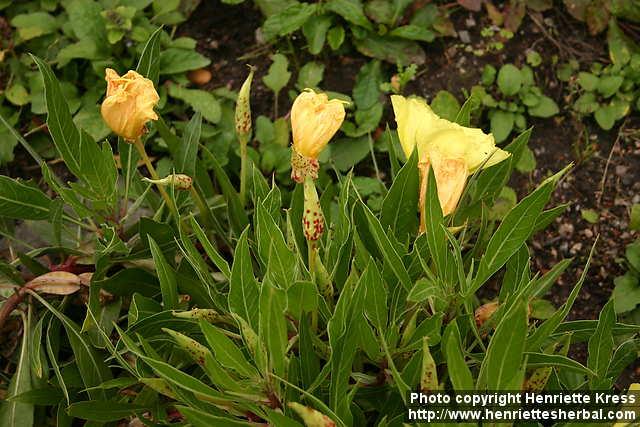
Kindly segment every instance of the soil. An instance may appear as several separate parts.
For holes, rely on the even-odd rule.
[[[457,31],[470,41],[466,46],[457,39],[440,38],[425,47],[428,59],[405,89],[405,94],[416,94],[430,99],[440,90],[447,90],[464,100],[463,88],[467,90],[479,82],[482,69],[487,62],[497,67],[505,63],[525,64],[527,49],[535,49],[543,57],[543,63],[535,72],[537,84],[565,110],[550,121],[533,120],[534,127],[529,146],[535,154],[538,167],[528,175],[516,173],[510,184],[521,198],[546,177],[573,162],[575,166],[556,191],[550,204],[570,203],[569,208],[549,227],[536,235],[530,245],[533,271],[544,273],[563,258],[574,258],[573,263],[552,288],[551,299],[556,307],[562,304],[581,275],[592,246],[597,243],[587,277],[568,319],[596,319],[602,307],[609,299],[614,286],[614,278],[625,272],[621,261],[626,246],[639,236],[627,230],[631,204],[640,202],[640,117],[630,118],[610,132],[601,132],[592,119],[580,120],[567,110],[562,99],[565,84],[556,78],[554,64],[576,58],[582,63],[607,60],[605,35],[593,37],[587,33],[585,25],[573,19],[560,6],[543,13],[529,12],[513,39],[503,40],[504,48],[497,51],[490,48],[491,39],[481,36],[481,30],[491,25],[485,13],[471,13],[461,9],[453,12],[451,18]],[[212,87],[226,86],[238,90],[246,74],[244,64],[248,62],[257,67],[252,92],[253,115],[273,115],[273,95],[260,81],[270,65],[269,55],[279,48],[294,54],[298,62],[291,64],[296,68],[311,58],[303,48],[304,41],[294,39],[286,46],[263,46],[256,41],[262,16],[249,2],[233,6],[211,1],[202,3],[189,22],[180,28],[179,33],[196,38],[200,52],[211,57]],[[350,55],[320,56],[326,67],[323,89],[350,93],[358,70],[368,59],[352,51]],[[600,214],[594,225],[581,216],[588,208]],[[571,349],[574,356],[584,361],[587,353],[583,345]],[[281,114],[287,111],[289,100],[282,95],[278,106]],[[393,125],[392,108],[388,105],[384,116]],[[638,379],[637,364],[628,375],[629,380]]]

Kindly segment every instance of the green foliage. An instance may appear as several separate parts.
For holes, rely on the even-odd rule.
[[[474,86],[471,91],[472,95],[487,113],[491,132],[498,143],[505,141],[513,131],[521,132],[528,127],[528,117],[549,118],[559,113],[559,108],[555,101],[543,93],[542,89],[536,85],[533,69],[526,65],[519,68],[511,64],[505,64],[498,71],[491,65],[486,65],[481,76],[481,86]]]
[[[31,0],[11,3],[3,7],[2,14],[10,26],[4,34],[9,35],[0,42],[0,77],[11,85],[0,92],[0,113],[10,124],[28,132],[27,142],[40,147],[47,136],[37,128],[48,106],[44,104],[43,81],[28,54],[33,53],[50,65],[55,76],[60,78],[60,89],[67,100],[73,122],[87,133],[82,138],[88,137],[92,142],[102,140],[110,133],[101,120],[95,104],[105,90],[104,71],[107,65],[122,74],[128,69],[135,68],[134,60],[140,53],[145,41],[156,31],[158,25],[174,25],[185,21],[199,2],[115,1],[68,0],[63,2]],[[155,59],[160,74],[176,76],[187,71],[207,66],[211,61],[195,51],[196,40],[188,38],[171,39],[167,31],[159,30],[153,42],[157,48],[163,47],[162,55]],[[172,94],[197,111],[203,110],[202,102],[217,102],[209,92],[190,92],[177,86],[172,86]],[[13,160],[13,148],[18,140],[6,135],[2,125],[3,146],[0,155],[0,164]],[[215,108],[208,114],[204,113],[208,120],[217,118]],[[48,159],[50,151],[39,149],[42,156]],[[185,109],[178,104],[175,112],[179,114]],[[157,71],[150,75],[157,84]]]
[[[20,220],[56,231],[42,236],[43,246],[20,254],[12,263],[0,263],[1,279],[25,297],[21,343],[6,372],[13,374],[0,410],[0,424],[8,426],[98,424],[139,418],[152,425],[187,423],[195,426],[246,425],[255,421],[280,426],[300,426],[307,411],[316,410],[340,426],[356,426],[403,418],[407,390],[519,390],[543,368],[550,373],[540,386],[547,390],[611,389],[637,349],[639,326],[617,323],[617,313],[630,311],[640,266],[637,244],[626,252],[633,284],[621,279],[597,321],[566,321],[587,274],[590,259],[563,306],[557,308],[544,297],[572,260],[564,260],[543,275],[531,271],[527,241],[563,211],[564,206],[546,208],[566,168],[550,176],[520,200],[506,185],[514,168],[526,169],[529,129],[505,147],[511,157],[468,178],[467,190],[453,215],[442,215],[433,168],[426,182],[426,231],[418,232],[419,177],[417,151],[400,166],[396,153],[396,135],[389,130],[374,138],[383,114],[383,71],[380,59],[361,66],[351,96],[332,94],[352,101],[342,133],[326,150],[317,182],[327,226],[313,253],[301,233],[305,194],[289,180],[289,127],[285,118],[260,116],[255,119],[256,147],[249,160],[248,202],[245,207],[236,190],[239,159],[234,149],[234,93],[167,85],[167,96],[185,101],[195,112],[187,123],[158,119],[143,141],[166,155],[156,163],[159,170],[188,174],[194,181],[188,193],[167,186],[169,204],[144,182],[137,166],[140,154],[124,140],[116,145],[121,167],[116,167],[112,145],[98,143],[73,120],[73,99],[45,61],[34,56],[43,90],[52,149],[62,164],[54,169],[35,154],[47,192],[32,182],[0,176],[0,217],[8,224]],[[397,22],[408,3],[362,5],[356,1],[331,1],[322,5],[260,3],[273,23],[285,16],[299,16],[308,7],[331,10],[330,20],[370,31],[369,13],[389,25]],[[483,81],[509,100],[505,109],[497,99],[492,115],[512,112],[509,102],[532,116],[543,102],[528,71],[512,66],[483,73]],[[137,65],[139,71],[155,81],[168,71],[163,65],[177,48],[161,41],[166,35],[160,30],[150,33]],[[60,262],[78,282],[73,291],[39,292],[22,277],[41,276],[57,267]],[[443,116],[469,126],[474,97],[461,106],[452,94],[437,93],[431,105]],[[287,87],[292,77],[286,57],[276,54],[263,82],[277,94]],[[131,2],[127,6],[142,5],[167,25],[182,18],[174,2]],[[322,65],[310,61],[297,72],[296,88],[319,85],[323,77]],[[483,325],[474,320],[480,293],[496,301],[496,309]],[[586,341],[589,351],[586,366],[566,356],[569,345]],[[117,44],[128,36],[126,18],[122,28],[111,28],[97,43]],[[353,165],[371,155],[374,172],[354,177]],[[101,15],[97,7],[78,0],[68,4],[84,5],[82,17]],[[388,161],[392,164],[388,180],[382,181],[377,161]],[[295,24],[313,39],[320,36],[298,17]],[[333,26],[317,22],[331,44]],[[184,68],[189,48],[185,52],[171,72]],[[7,232],[11,246],[22,248],[21,240]],[[37,34],[27,19],[25,35]],[[144,15],[132,14],[133,27]],[[9,119],[1,122],[14,135]]]
[[[637,91],[640,86],[640,48],[620,30],[616,22],[612,20],[609,24],[608,37],[611,64],[593,63],[589,72],[585,71],[578,72],[575,78],[576,85],[575,89],[576,97],[572,107],[580,116],[588,116],[593,115],[597,124],[604,130],[610,130],[619,121],[630,114],[635,109],[640,109],[640,98]]]

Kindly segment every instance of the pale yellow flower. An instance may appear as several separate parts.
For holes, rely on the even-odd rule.
[[[121,77],[114,69],[106,68],[105,73],[105,79],[107,83],[107,93],[101,107],[101,113],[104,120],[114,133],[129,141],[134,141],[145,133],[145,126],[148,121],[159,119],[154,109],[159,100],[159,96],[154,87],[153,82],[134,71],[129,71]]]
[[[294,102],[291,111],[291,122],[293,137],[293,147],[296,152],[310,159],[316,159],[343,123],[345,116],[344,102],[336,99],[329,100],[325,93],[315,93],[312,89],[307,89],[298,96]]]
[[[485,168],[496,164],[510,157],[509,153],[496,147],[492,134],[485,134],[481,129],[465,127],[437,116],[423,99],[415,97],[406,98],[395,94],[391,98],[397,124],[398,135],[405,155],[409,157],[415,148],[418,152],[420,166],[423,177],[423,185],[421,191],[421,204],[424,199],[425,184],[429,166],[433,168],[438,188],[438,195],[444,215],[450,214],[455,208],[464,189],[467,177],[481,167]]]

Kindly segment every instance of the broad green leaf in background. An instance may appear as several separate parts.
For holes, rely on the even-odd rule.
[[[201,114],[203,118],[212,123],[218,123],[221,118],[221,107],[219,102],[213,94],[207,91],[198,89],[187,89],[175,84],[170,84],[168,87],[168,92],[171,97],[179,99],[183,101],[192,107],[194,111]]]
[[[325,5],[326,9],[334,12],[342,17],[349,22],[367,29],[372,29],[371,23],[367,18],[364,12],[363,6],[360,0],[329,0]]]
[[[277,288],[269,282],[262,283],[259,299],[259,336],[265,345],[275,374],[279,376],[284,376],[287,365],[287,359],[285,355],[288,343],[287,330],[287,323],[285,318],[286,300],[286,295],[284,290]]]
[[[275,54],[271,56],[272,63],[269,69],[268,74],[263,77],[263,81],[265,85],[277,94],[288,84],[291,74],[288,70],[288,59],[282,54]]]
[[[265,38],[268,42],[278,36],[284,36],[293,32],[301,28],[316,11],[318,6],[315,4],[294,2],[284,10],[267,18],[263,24],[262,29]]]
[[[47,34],[54,32],[59,26],[59,24],[55,17],[45,12],[33,12],[35,13],[22,14],[15,16],[11,21],[11,25],[18,29],[19,36],[24,40],[28,40]]]
[[[161,75],[176,74],[191,70],[197,69],[205,67],[211,63],[210,59],[207,58],[193,50],[176,48],[167,48],[160,53],[160,59],[159,72]]]
[[[45,220],[49,218],[52,201],[42,191],[35,187],[21,183],[8,177],[0,175],[0,216],[14,219],[37,220]]]
[[[454,95],[449,92],[445,90],[441,90],[435,96],[431,103],[431,107],[435,113],[441,117],[450,121],[455,121],[458,114],[461,108],[461,106],[459,102]]]
[[[511,96],[516,94],[519,92],[522,85],[522,78],[521,71],[517,67],[512,64],[504,64],[500,69],[498,73],[497,79],[497,83],[498,87],[503,94],[507,96]]]
[[[307,40],[309,52],[314,55],[319,55],[324,46],[328,31],[332,24],[333,20],[330,15],[317,15],[309,18],[302,28],[303,33]]]

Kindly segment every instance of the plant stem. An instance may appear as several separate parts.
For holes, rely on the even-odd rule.
[[[159,180],[160,178],[150,160],[145,150],[144,145],[139,138],[135,140],[134,144],[150,175],[153,180]],[[164,188],[160,185],[156,184],[157,188],[171,212],[175,215],[177,220],[177,210],[173,202]]]
[[[312,282],[315,276],[315,261],[316,257],[315,250],[316,246],[314,241],[308,240],[307,239],[308,249],[308,266],[309,270],[312,280]]]
[[[243,206],[246,206],[246,188],[248,160],[247,155],[247,144],[248,142],[246,136],[239,136],[240,146],[241,167],[240,176],[240,199]]]

